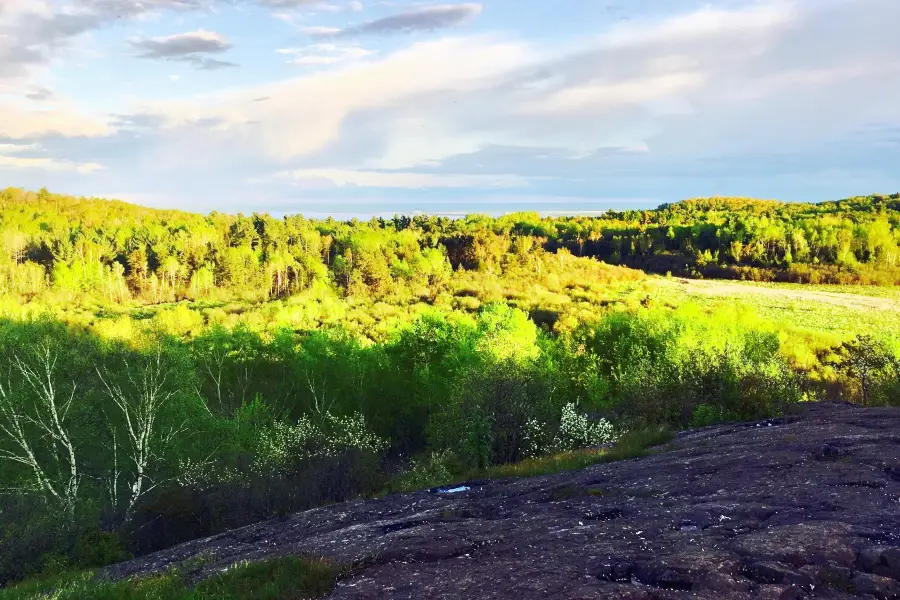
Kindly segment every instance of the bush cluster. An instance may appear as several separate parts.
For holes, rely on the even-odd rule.
[[[410,489],[521,461],[606,445],[623,434],[652,427],[676,428],[772,415],[807,397],[809,383],[783,359],[781,337],[763,323],[686,307],[675,310],[655,306],[605,313],[566,332],[551,334],[539,328],[524,312],[497,302],[483,306],[475,317],[428,312],[381,343],[363,343],[339,330],[299,333],[282,329],[265,336],[242,328],[214,328],[194,338],[155,337],[115,343],[95,336],[88,330],[40,320],[0,322],[4,384],[2,424],[9,429],[11,414],[46,415],[46,400],[28,378],[29,366],[40,366],[38,348],[50,349],[53,361],[49,375],[78,467],[77,492],[69,506],[47,492],[31,465],[0,459],[0,579],[6,581],[76,566],[94,566],[324,503],[375,494],[384,489]],[[863,338],[835,349],[834,360],[848,397],[871,404],[896,398],[898,374],[894,350],[884,343]],[[44,478],[58,490],[67,489],[69,456],[65,445],[44,437],[34,421],[23,424]],[[143,451],[129,435],[130,427],[148,427]],[[15,437],[0,435],[0,450],[16,453]]]

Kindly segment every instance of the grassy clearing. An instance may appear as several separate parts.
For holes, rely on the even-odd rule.
[[[526,460],[515,464],[494,466],[478,474],[481,478],[498,479],[544,475],[582,469],[592,465],[647,456],[652,453],[652,448],[666,443],[674,439],[674,434],[666,429],[657,428],[637,430],[627,433],[611,448],[597,449],[586,449]]]
[[[871,288],[855,286],[806,286],[791,284],[703,281],[702,286],[713,289],[724,285],[729,290],[741,290],[742,293],[713,294],[700,292],[694,287],[681,285],[675,280],[657,278],[652,281],[651,296],[660,303],[675,306],[691,303],[710,310],[731,307],[744,312],[751,312],[768,321],[774,326],[787,332],[801,331],[847,339],[861,333],[881,332],[886,335],[900,336],[900,292],[891,288]],[[830,301],[819,294],[838,294],[847,302]],[[871,306],[865,299],[880,300],[881,307]],[[771,291],[793,294],[769,293]]]
[[[341,571],[338,567],[330,562],[290,556],[253,563],[238,564],[226,572],[205,581],[192,588],[185,585],[181,574],[175,571],[165,575],[114,582],[99,582],[94,580],[94,574],[90,572],[63,575],[34,582],[28,582],[0,591],[0,600],[305,600],[323,597],[332,589]]]
[[[895,287],[888,287],[853,285],[819,284],[783,283],[761,282],[753,283],[747,282],[747,285],[756,285],[762,287],[792,290],[804,292],[819,292],[834,293],[867,297],[876,298],[884,298],[894,300],[900,300],[900,291]]]

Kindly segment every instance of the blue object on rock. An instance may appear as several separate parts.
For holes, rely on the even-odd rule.
[[[461,493],[462,492],[469,491],[471,488],[468,486],[460,486],[458,487],[438,490],[438,493],[447,494]]]

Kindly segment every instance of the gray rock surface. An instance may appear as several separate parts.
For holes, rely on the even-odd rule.
[[[456,494],[414,493],[321,508],[199,540],[109,568],[107,574],[115,578],[156,571],[192,558],[203,577],[241,560],[304,552],[357,565],[329,596],[334,599],[533,599],[544,598],[599,599],[791,599],[900,598],[900,410],[818,404],[806,406],[795,415],[762,423],[718,426],[685,433],[654,456],[591,467],[582,471],[517,480],[468,483],[472,490]]]

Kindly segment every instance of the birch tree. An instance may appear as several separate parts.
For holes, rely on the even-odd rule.
[[[250,368],[252,361],[264,351],[258,337],[242,328],[229,331],[219,325],[197,337],[192,345],[193,359],[198,371],[205,383],[199,382],[198,394],[215,401],[215,408],[221,415],[229,415],[247,401],[253,381],[253,375]]]
[[[166,414],[179,390],[169,382],[170,373],[164,361],[162,345],[160,343],[142,365],[133,368],[124,361],[126,386],[121,385],[109,375],[97,370],[107,396],[113,401],[122,435],[115,435],[116,425],[112,424],[114,452],[116,467],[110,477],[109,486],[113,508],[122,510],[124,523],[130,521],[141,498],[162,483],[155,473],[163,460],[163,453],[182,432],[184,428],[166,423]],[[128,468],[117,465],[120,452]],[[124,505],[120,489],[120,480],[124,486]]]
[[[74,519],[80,483],[79,465],[67,418],[75,398],[75,384],[66,395],[58,387],[55,374],[58,355],[50,341],[38,344],[28,362],[18,355],[12,357],[12,371],[18,376],[15,384],[9,378],[5,384],[0,383],[0,433],[6,440],[6,445],[0,448],[0,460],[21,465],[29,472],[34,485],[33,489],[58,504],[70,520]]]

